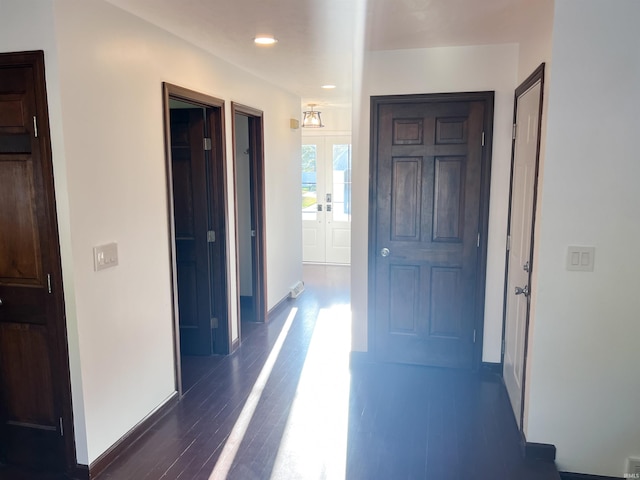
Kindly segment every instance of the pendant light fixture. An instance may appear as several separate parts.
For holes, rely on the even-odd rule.
[[[302,128],[320,128],[324,127],[321,117],[321,112],[317,111],[314,111],[314,107],[318,105],[315,104],[309,104],[310,111],[304,111],[303,113]]]

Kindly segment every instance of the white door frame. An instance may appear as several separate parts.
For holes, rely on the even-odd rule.
[[[503,377],[519,429],[524,434],[524,417],[526,398],[526,365],[527,359],[531,289],[531,278],[533,267],[533,250],[537,196],[544,80],[544,62],[516,89],[514,107],[514,135],[512,147],[512,157],[506,256],[503,325],[503,348],[502,355]],[[522,167],[527,161],[533,168],[522,176]],[[526,155],[526,161],[520,163],[519,151]]]
[[[350,264],[350,234],[351,220],[343,221],[336,214],[341,205],[345,206],[345,202],[344,191],[333,192],[335,183],[333,164],[333,145],[351,145],[351,134],[332,133],[327,135],[306,135],[302,140],[302,145],[316,145],[316,190],[318,210],[314,212],[313,219],[303,219],[303,262],[315,263]],[[309,211],[306,216],[311,216]]]

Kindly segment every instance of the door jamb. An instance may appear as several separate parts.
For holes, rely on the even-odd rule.
[[[236,114],[248,117],[249,121],[249,145],[251,196],[251,217],[252,229],[256,231],[252,247],[252,276],[255,318],[255,322],[266,322],[268,318],[267,313],[266,256],[265,203],[264,135],[263,112],[257,109],[231,101],[232,133],[234,146],[236,133],[235,122]],[[238,222],[236,178],[237,166],[234,152],[233,165],[234,193],[235,205],[234,209],[236,232],[236,251],[238,251],[239,244],[238,233]],[[239,265],[236,261],[236,274],[237,288],[239,293]],[[239,336],[241,339],[241,322],[237,319]],[[237,308],[240,313],[239,294],[237,294]]]
[[[495,92],[491,91],[473,92],[371,96],[370,105],[370,143],[369,166],[369,213],[368,246],[368,347],[373,359],[375,354],[375,316],[371,313],[375,311],[375,268],[376,256],[374,240],[376,229],[376,219],[377,171],[375,167],[378,151],[378,142],[375,134],[378,130],[378,109],[381,105],[404,103],[481,102],[485,104],[483,123],[485,136],[485,145],[482,151],[482,161],[479,224],[480,240],[476,281],[475,329],[478,340],[474,345],[474,370],[480,367],[482,361],[487,253],[488,243],[488,225],[492,151],[494,107]]]
[[[215,305],[219,310],[219,327],[226,342],[220,353],[229,353],[231,345],[231,326],[229,313],[229,299],[228,292],[229,278],[227,236],[227,171],[225,150],[224,109],[225,101],[163,81],[163,100],[165,151],[165,163],[167,187],[167,200],[170,271],[172,291],[171,295],[174,339],[173,345],[175,369],[175,386],[180,398],[183,394],[181,370],[177,275],[173,197],[173,187],[170,127],[170,98],[178,99],[204,108],[206,113],[206,133],[212,140],[212,146],[210,162],[211,176],[219,179],[220,188],[209,198],[210,206],[209,220],[218,240],[215,244],[213,255],[225,273],[220,276],[219,294],[215,300]],[[213,179],[208,178],[208,183]]]
[[[535,236],[536,214],[538,181],[540,150],[542,131],[542,118],[544,98],[544,82],[545,64],[543,61],[521,85],[516,88],[514,95],[513,125],[516,125],[517,119],[518,97],[535,85],[539,80],[541,89],[540,93],[538,119],[538,135],[536,149],[536,162],[534,174],[532,224],[531,232],[529,265],[531,266],[528,275],[530,286],[534,266],[533,261],[533,255]],[[527,299],[527,312],[525,322],[523,362],[522,393],[519,430],[524,436],[524,428],[523,424],[526,384],[526,366],[528,354],[528,345],[530,314],[530,295]],[[505,248],[505,268],[503,302],[503,313],[501,349],[500,370],[503,377],[505,351],[504,347],[505,343],[507,308],[509,261],[509,250]],[[511,219],[513,187],[513,170],[515,158],[515,149],[516,139],[513,137],[512,141],[509,201],[507,216],[507,239],[511,232]]]

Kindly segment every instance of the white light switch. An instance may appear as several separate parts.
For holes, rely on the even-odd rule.
[[[572,271],[594,271],[594,265],[595,247],[569,246],[567,256],[567,270]]]
[[[111,243],[98,246],[93,248],[94,256],[94,270],[97,271],[101,270],[118,265],[118,260],[117,243]]]

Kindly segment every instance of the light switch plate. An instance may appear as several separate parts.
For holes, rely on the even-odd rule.
[[[104,244],[93,248],[94,256],[94,270],[98,271],[118,265],[118,260],[117,243],[113,242],[113,243]]]
[[[569,246],[567,254],[567,263],[566,268],[570,271],[593,271],[594,267],[595,247]]]

